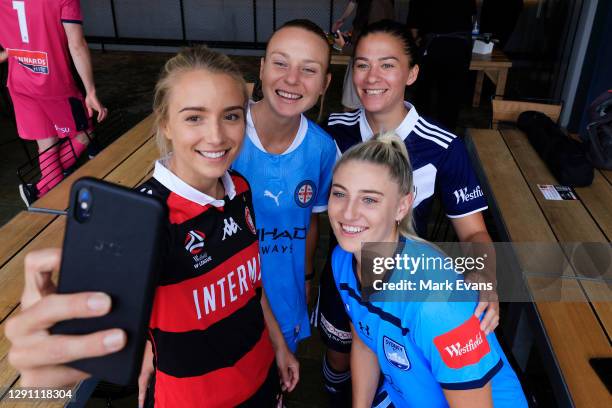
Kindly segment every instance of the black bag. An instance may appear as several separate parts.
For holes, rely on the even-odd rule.
[[[543,113],[534,111],[527,111],[520,114],[517,121],[517,127],[527,134],[529,141],[560,184],[572,187],[583,187],[591,184],[594,176],[593,166],[587,157],[584,144],[566,136],[557,124]]]
[[[612,90],[609,90],[598,97],[589,107],[589,116],[590,122],[586,128],[586,133],[581,134],[581,137],[587,147],[588,156],[593,166],[601,169],[612,170]]]

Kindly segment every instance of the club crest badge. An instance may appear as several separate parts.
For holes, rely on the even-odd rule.
[[[298,184],[295,191],[294,197],[296,202],[300,207],[305,208],[311,205],[316,195],[316,188],[315,183],[309,180],[305,180]]]
[[[255,235],[257,234],[254,222],[253,221],[250,210],[248,206],[246,206],[245,209],[245,217],[246,223],[250,231]]]
[[[410,362],[407,355],[405,347],[397,342],[391,339],[386,336],[383,336],[383,349],[386,357],[390,364],[402,370],[406,371],[410,369]]]

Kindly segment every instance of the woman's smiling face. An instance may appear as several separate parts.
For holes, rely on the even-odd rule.
[[[391,111],[399,106],[403,106],[405,87],[414,83],[418,74],[418,66],[410,67],[410,57],[406,54],[402,41],[390,34],[382,32],[376,32],[367,35],[359,40],[354,58],[353,82],[361,102],[366,111],[374,113],[382,113]]]
[[[260,75],[264,99],[276,114],[286,117],[293,117],[307,111],[315,105],[320,95],[324,93],[332,76],[327,73],[328,65],[328,46],[323,39],[312,32],[298,27],[286,27],[279,30],[271,37],[266,50],[266,56],[261,60]]]

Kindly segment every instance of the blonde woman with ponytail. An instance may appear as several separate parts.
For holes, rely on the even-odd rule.
[[[352,336],[351,363],[353,394],[353,407],[448,407],[526,407],[527,403],[518,380],[493,333],[487,334],[481,329],[479,320],[474,314],[478,301],[478,292],[466,291],[459,302],[422,301],[409,292],[402,293],[406,302],[392,296],[383,301],[386,294],[380,293],[364,298],[371,288],[363,288],[368,272],[362,262],[362,244],[369,242],[391,243],[395,249],[388,252],[411,257],[423,256],[439,258],[443,255],[434,246],[415,236],[412,225],[413,186],[411,165],[403,141],[393,134],[385,134],[348,149],[335,165],[328,208],[330,223],[339,245],[334,249],[331,260],[333,278],[349,318]],[[426,270],[419,267],[414,272],[417,278],[426,274],[444,280],[460,280],[454,270],[440,269]],[[382,277],[382,282],[395,282],[402,271],[392,268]]]

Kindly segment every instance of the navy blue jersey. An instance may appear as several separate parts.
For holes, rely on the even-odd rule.
[[[376,354],[383,381],[381,388],[396,407],[448,407],[443,390],[466,390],[480,388],[490,382],[494,406],[518,408],[527,407],[527,403],[516,375],[510,366],[494,334],[485,335],[480,328],[480,321],[473,315],[478,299],[478,292],[462,293],[462,302],[409,301],[410,294],[406,294],[408,301],[384,301],[382,292],[371,295],[368,301],[362,300],[361,287],[355,271],[354,255],[337,246],[332,255],[332,267],[334,279],[346,311],[360,340]],[[416,258],[423,256],[438,258],[442,255],[427,242],[406,241],[401,253]],[[458,275],[451,269],[416,271],[416,276],[435,276],[438,280],[459,281]],[[402,272],[397,270],[390,274],[389,282],[400,281]]]
[[[439,193],[447,215],[451,218],[458,218],[487,209],[487,203],[470,161],[462,140],[455,135],[428,121],[419,115],[413,106],[405,102],[409,112],[394,133],[403,139],[408,151],[413,170],[415,191],[414,211],[415,229],[419,235],[424,236],[431,211],[435,191]],[[356,144],[368,140],[374,135],[366,118],[363,108],[352,112],[331,114],[327,122],[326,130],[334,139],[340,154]]]

